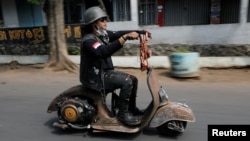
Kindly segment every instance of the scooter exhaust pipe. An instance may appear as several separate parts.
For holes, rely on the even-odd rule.
[[[69,128],[80,129],[81,130],[85,129],[89,129],[92,127],[90,125],[82,126],[77,126],[70,123],[67,124],[55,122],[53,124],[54,127],[58,127],[64,129]]]
[[[69,128],[70,127],[66,124],[58,123],[59,122],[55,122],[54,121],[53,126],[56,127],[63,129]]]
[[[72,128],[77,129],[83,130],[81,129],[90,129],[92,127],[90,125],[82,126],[77,126],[70,123],[67,124]]]

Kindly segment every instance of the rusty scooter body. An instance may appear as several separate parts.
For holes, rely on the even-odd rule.
[[[185,131],[188,122],[195,122],[195,117],[191,108],[185,103],[174,102],[170,100],[166,92],[163,87],[159,83],[155,74],[153,67],[149,67],[147,60],[148,56],[144,56],[148,54],[149,50],[145,48],[147,44],[143,41],[147,41],[147,36],[144,40],[140,37],[141,45],[141,67],[142,71],[146,70],[147,84],[149,91],[149,96],[151,96],[151,102],[147,106],[145,110],[143,115],[140,116],[141,122],[139,125],[130,126],[120,122],[116,116],[118,108],[118,95],[115,91],[111,92],[102,93],[87,88],[82,85],[74,86],[64,91],[53,99],[49,105],[47,111],[48,113],[57,112],[58,121],[54,122],[53,125],[60,128],[65,129],[69,128],[80,129],[88,129],[94,132],[104,132],[111,131],[115,132],[134,133],[141,131],[144,127],[157,128],[158,132],[163,135],[170,134],[177,134],[182,133]],[[108,105],[106,101],[109,94],[111,94],[111,107],[106,106]]]

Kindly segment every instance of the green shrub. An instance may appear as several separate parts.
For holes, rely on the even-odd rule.
[[[71,55],[80,55],[80,48],[75,46],[69,46],[68,49],[68,54]]]
[[[174,52],[179,53],[186,53],[190,52],[188,48],[186,47],[182,47],[178,48],[175,48]]]

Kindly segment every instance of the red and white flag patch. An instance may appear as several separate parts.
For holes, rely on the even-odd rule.
[[[101,44],[99,42],[95,42],[92,46],[93,48],[97,49]]]

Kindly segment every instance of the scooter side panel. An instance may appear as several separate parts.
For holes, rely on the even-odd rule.
[[[156,112],[149,125],[151,127],[157,127],[169,121],[174,120],[184,121],[191,122],[195,122],[195,117],[192,110],[185,104],[176,102],[172,102],[170,100],[167,104],[159,108]]]
[[[90,97],[94,99],[97,99],[98,95],[99,96],[101,95],[96,91],[90,90],[86,88],[81,85],[77,85],[72,87],[71,87],[61,93],[54,98],[51,102],[47,109],[47,113],[50,113],[58,110],[57,103],[58,103],[64,100],[64,98],[78,96],[83,96]]]

